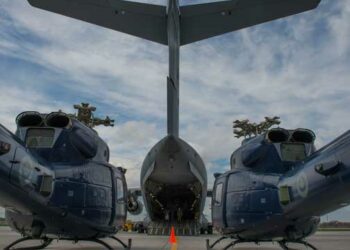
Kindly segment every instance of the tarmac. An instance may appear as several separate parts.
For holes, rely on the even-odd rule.
[[[171,245],[168,243],[169,237],[149,236],[145,234],[129,233],[122,232],[116,236],[125,242],[130,238],[132,239],[132,249],[139,250],[201,250],[206,249],[206,244],[205,240],[208,238],[211,242],[217,238],[217,235],[194,237],[177,237],[177,245]],[[350,232],[320,232],[310,238],[307,240],[320,250],[350,250]],[[65,241],[54,241],[47,249],[58,249],[71,250],[76,249],[99,250],[103,250],[104,248],[94,243],[79,242],[75,244],[73,242]],[[0,227],[0,249],[2,249],[14,241],[20,238],[20,235],[12,231],[7,227]],[[251,244],[244,244],[236,246],[234,249],[239,250],[269,250],[282,249],[276,244],[268,243],[264,243],[258,246],[253,243]],[[110,240],[105,240],[117,250],[124,249],[115,242]],[[306,247],[299,245],[290,245],[291,249],[300,250],[307,249]],[[214,248],[218,250],[223,248],[226,244],[219,244]],[[31,246],[29,242],[20,247],[27,247]],[[224,243],[229,244],[228,239]]]

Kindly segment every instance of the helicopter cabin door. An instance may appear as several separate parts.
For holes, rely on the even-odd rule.
[[[38,183],[38,178],[39,178],[38,174],[40,168],[38,162],[34,159],[21,147],[17,147],[16,150],[15,155],[12,161],[11,160],[12,165],[10,177],[10,182],[15,185],[16,185],[22,189],[28,191],[33,191]]]

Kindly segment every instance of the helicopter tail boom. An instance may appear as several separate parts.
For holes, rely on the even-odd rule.
[[[298,171],[293,175],[290,175],[282,180],[279,186],[280,190],[280,197],[288,215],[292,217],[308,216],[321,216],[345,206],[350,203],[350,197],[348,193],[350,186],[350,130],[316,152],[307,159],[304,164],[298,167]]]

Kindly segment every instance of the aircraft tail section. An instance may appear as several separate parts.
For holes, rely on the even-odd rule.
[[[226,33],[252,26],[313,9],[317,7],[321,0],[231,0],[225,1],[193,5],[181,6],[180,11],[181,18],[180,23],[180,32],[181,46]],[[167,8],[164,6],[120,0],[28,0],[32,6],[73,18],[132,35],[168,46]]]
[[[142,3],[118,0],[27,0],[32,6],[73,18],[88,22],[97,25],[125,33],[166,45],[168,44],[167,33],[166,11],[166,7],[162,6]]]
[[[259,24],[281,18],[296,14],[316,8],[321,0],[231,0],[229,1],[216,2],[196,5],[183,6],[180,8],[181,16],[181,45],[184,45],[226,33],[234,31]]]

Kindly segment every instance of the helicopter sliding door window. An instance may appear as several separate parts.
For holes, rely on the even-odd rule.
[[[122,216],[125,214],[125,203],[124,201],[125,197],[125,193],[123,181],[119,178],[116,178],[116,213],[117,217]]]
[[[216,187],[214,201],[214,205],[219,206],[221,205],[222,201],[223,185],[223,183],[219,183]]]
[[[117,178],[117,199],[118,201],[122,200],[123,202],[124,198],[124,188],[122,180],[119,178]]]
[[[45,129],[39,128],[41,129],[28,129],[26,139],[26,146],[30,148],[51,148],[53,145],[55,133],[55,129]]]

